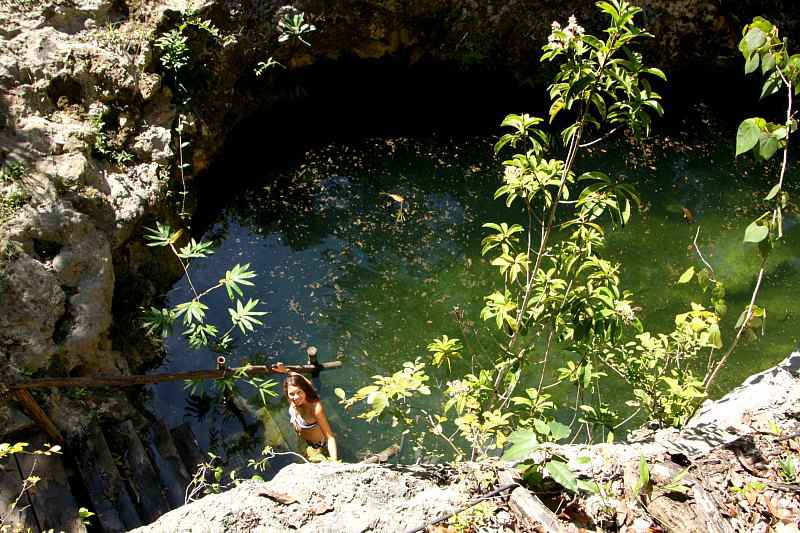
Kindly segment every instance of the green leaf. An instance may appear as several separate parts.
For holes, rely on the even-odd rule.
[[[341,400],[345,400],[346,396],[344,390],[338,387],[334,389],[334,394]]]
[[[244,265],[237,264],[230,270],[226,272],[225,278],[221,279],[220,281],[225,287],[228,295],[231,300],[235,299],[234,293],[238,294],[241,297],[243,297],[243,293],[239,285],[251,286],[255,285],[248,280],[256,277],[256,273],[249,270],[250,265],[249,263]]]
[[[511,462],[520,461],[528,458],[533,451],[538,447],[538,439],[536,433],[531,430],[518,430],[510,434],[507,441],[512,445],[502,454],[502,460]]]
[[[774,198],[778,193],[781,189],[781,184],[780,183],[776,184],[775,184],[769,192],[765,199],[770,200]]]
[[[382,391],[376,391],[369,395],[366,400],[368,404],[372,406],[372,411],[375,413],[374,416],[378,416],[385,410],[388,405],[389,401],[387,394]]]
[[[600,495],[601,491],[600,485],[595,481],[578,479],[577,481],[577,485],[580,490],[593,494]]]
[[[580,95],[583,90],[591,83],[595,80],[594,75],[588,75],[571,84],[568,92],[565,98],[567,108],[570,108],[572,100]]]
[[[764,159],[770,159],[775,153],[778,149],[779,145],[777,138],[771,134],[761,134],[759,141],[759,155]]]
[[[760,97],[762,99],[767,96],[774,94],[781,88],[782,82],[781,77],[774,72],[764,83]]]
[[[758,143],[761,130],[760,129],[757,124],[757,118],[750,118],[743,121],[740,125],[737,132],[736,149],[736,156],[737,156],[750,150]]]
[[[668,81],[667,80],[666,74],[660,69],[655,67],[652,67],[643,69],[641,71],[655,76],[660,78],[664,81]]]
[[[767,52],[762,55],[761,61],[761,65],[762,75],[765,75],[774,68],[776,63],[774,57],[771,52]]]
[[[567,426],[559,422],[554,420],[549,423],[550,432],[553,439],[556,442],[568,437],[571,433],[571,429]]]
[[[760,61],[760,54],[752,54],[746,62],[745,67],[745,74],[749,74],[755,71],[759,67]]]
[[[639,478],[634,489],[634,497],[638,497],[640,491],[644,488],[650,483],[650,479],[649,468],[646,460],[644,455],[640,455],[639,470]]]
[[[550,428],[548,424],[544,420],[540,419],[534,419],[533,424],[535,429],[539,434],[546,435],[550,434]]]
[[[709,336],[708,342],[712,345],[717,349],[721,349],[723,346],[720,330],[718,324],[712,324],[709,328],[708,332]]]
[[[694,275],[694,268],[695,267],[691,266],[681,275],[677,283],[679,284],[683,284],[687,283],[691,280]]]
[[[586,34],[586,35],[581,36],[581,40],[596,50],[601,50],[604,46],[603,42],[597,38],[591,35]]]
[[[752,27],[742,39],[739,44],[739,49],[743,54],[748,59],[756,50],[765,44],[766,40],[766,35],[760,28]]]
[[[551,460],[545,466],[545,468],[552,478],[563,487],[574,493],[578,493],[578,488],[576,476],[568,466],[567,464],[561,461]]]
[[[768,236],[769,232],[768,228],[759,224],[758,221],[753,221],[746,229],[744,238],[743,242],[748,243],[758,243],[764,240]]]

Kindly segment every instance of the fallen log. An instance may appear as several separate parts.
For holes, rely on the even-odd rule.
[[[400,445],[396,444],[392,444],[392,445],[381,451],[370,455],[360,462],[368,464],[384,463],[389,461],[393,456],[397,455],[400,451]]]
[[[531,527],[542,526],[547,533],[564,533],[568,532],[561,524],[556,516],[540,499],[523,487],[518,485],[519,481],[519,475],[509,470],[503,470],[498,473],[498,480],[502,485],[517,484],[518,486],[511,491],[509,498],[509,506],[520,521]]]

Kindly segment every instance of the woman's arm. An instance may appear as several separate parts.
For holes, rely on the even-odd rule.
[[[315,417],[324,436],[327,443],[327,447],[330,459],[334,461],[338,461],[338,453],[336,439],[327,420],[321,400],[315,403],[314,411]]]

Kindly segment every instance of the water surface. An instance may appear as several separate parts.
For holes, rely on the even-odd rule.
[[[427,357],[426,344],[442,334],[462,339],[466,348],[459,369],[469,369],[474,361],[487,361],[500,337],[493,324],[479,320],[483,297],[498,287],[498,277],[479,252],[484,222],[516,221],[518,214],[491,199],[501,172],[501,164],[491,153],[493,138],[470,137],[458,139],[384,138],[329,145],[308,152],[301,160],[278,174],[253,165],[250,186],[233,196],[205,236],[220,242],[214,257],[191,266],[196,286],[210,286],[234,263],[249,263],[259,276],[247,296],[259,299],[268,315],[259,331],[237,342],[230,363],[305,362],[306,346],[317,346],[321,360],[342,359],[344,368],[324,373],[318,386],[347,461],[400,440],[399,429],[360,421],[339,406],[332,392],[337,386],[350,393],[369,383],[373,375],[397,371],[404,361]],[[624,230],[610,234],[608,254],[623,263],[623,284],[635,294],[648,330],[669,333],[674,316],[702,297],[695,285],[676,286],[677,277],[690,265],[700,266],[690,246],[699,228],[698,245],[728,289],[728,313],[723,322],[724,341],[730,342],[735,319],[750,297],[759,261],[756,250],[741,243],[745,226],[767,208],[762,199],[777,178],[776,169],[744,161],[733,164],[732,143],[711,136],[710,130],[693,134],[691,143],[683,133],[663,137],[650,146],[633,148],[621,142],[593,150],[580,166],[623,176],[637,185],[644,199],[644,208]],[[758,304],[768,308],[767,336],[739,346],[711,392],[715,397],[741,382],[748,375],[775,364],[797,347],[799,335],[792,325],[800,309],[796,296],[800,280],[800,234],[795,216],[786,217],[786,239],[770,259]],[[245,455],[256,453],[261,436],[234,414],[195,397],[189,400],[179,384],[155,386],[152,403],[173,425],[190,419],[203,446],[242,448]],[[168,357],[161,370],[211,368],[215,353],[190,350],[178,336],[168,339]],[[623,416],[630,412],[623,402],[630,397],[622,384],[611,381],[602,394],[613,399]],[[206,302],[217,311],[210,316],[225,321],[227,298],[221,293]],[[167,297],[174,304],[189,298],[185,280],[180,280]],[[276,422],[289,434],[284,401],[274,401]],[[693,211],[694,223],[689,225],[681,215],[684,207]],[[797,192],[795,174],[788,176],[789,189]],[[402,459],[413,460],[413,452],[407,446]],[[569,389],[551,391],[564,400]],[[390,195],[404,198],[402,214],[397,200]],[[224,170],[211,179],[226,180]]]

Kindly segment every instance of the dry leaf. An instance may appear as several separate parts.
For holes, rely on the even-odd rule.
[[[296,498],[292,497],[292,496],[282,492],[267,488],[260,490],[257,494],[258,496],[265,497],[269,498],[282,504],[287,505],[297,502]]]

